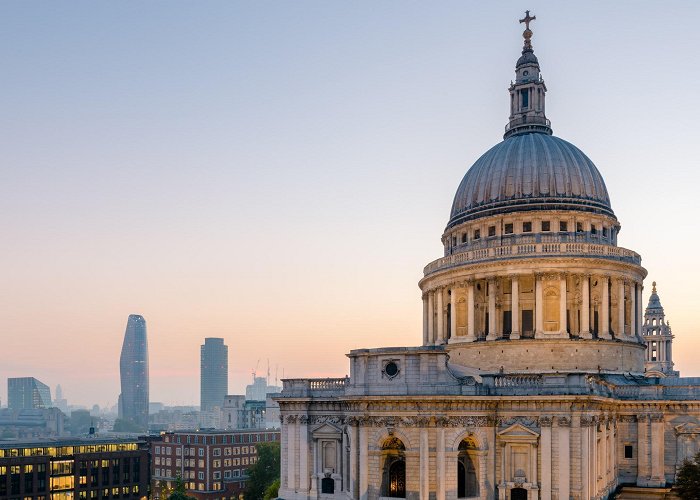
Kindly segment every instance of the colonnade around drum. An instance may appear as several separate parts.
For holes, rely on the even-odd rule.
[[[423,295],[423,345],[429,345],[486,340],[530,338],[582,338],[619,339],[624,341],[639,342],[642,323],[642,283],[625,275],[585,273],[551,272],[536,273],[499,275],[489,277],[460,279],[448,284],[428,288]]]

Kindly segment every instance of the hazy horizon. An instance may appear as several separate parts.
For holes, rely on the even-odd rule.
[[[674,333],[674,361],[682,376],[700,376],[700,339],[695,333],[694,307],[700,298],[697,258],[700,173],[695,146],[700,101],[697,97],[700,4],[696,2],[589,2],[585,5],[538,1],[489,4],[460,2],[233,2],[6,2],[0,6],[4,86],[0,95],[3,157],[0,181],[3,277],[0,313],[4,341],[0,362],[0,399],[7,404],[6,377],[35,376],[53,389],[60,383],[70,404],[114,404],[119,393],[119,356],[128,314],[142,314],[148,324],[151,402],[199,405],[199,347],[206,337],[223,337],[229,348],[229,393],[243,393],[259,358],[258,375],[266,373],[267,359],[288,377],[345,376],[349,349],[421,344],[422,306],[418,284],[424,265],[442,255],[441,237],[458,184],[471,164],[501,139],[508,116],[508,88],[522,45],[520,18],[527,7],[535,15],[533,45],[547,85],[547,114],[556,135],[578,146],[600,169],[622,229],[617,243],[641,254],[648,275],[643,296],[645,307],[654,281]]]

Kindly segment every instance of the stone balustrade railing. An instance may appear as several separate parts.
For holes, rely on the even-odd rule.
[[[424,275],[428,275],[436,271],[467,263],[473,263],[488,260],[495,260],[511,258],[515,256],[563,256],[596,257],[622,261],[640,265],[641,261],[640,255],[631,250],[611,245],[588,243],[543,243],[525,243],[497,246],[460,252],[436,260],[428,264],[424,269]]]
[[[336,395],[343,393],[348,382],[348,377],[342,378],[305,379],[284,379],[283,384],[282,397],[320,397]]]

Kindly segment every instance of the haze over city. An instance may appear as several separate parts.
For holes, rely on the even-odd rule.
[[[268,360],[288,377],[342,376],[349,372],[345,353],[354,348],[421,344],[422,306],[418,284],[424,264],[442,255],[440,236],[448,218],[454,190],[470,165],[500,138],[508,118],[507,87],[522,38],[512,21],[523,9],[519,2],[501,2],[483,11],[480,3],[326,2],[264,3],[168,3],[45,3],[5,2],[1,8],[3,89],[0,93],[3,161],[0,170],[0,225],[3,231],[0,323],[3,327],[0,378],[34,376],[52,386],[60,383],[70,403],[114,405],[119,391],[119,356],[128,314],[142,314],[148,323],[151,401],[196,405],[199,399],[199,348],[205,337],[223,337],[229,347],[229,389],[234,394],[251,382],[251,369],[264,374]],[[585,5],[531,2],[539,20],[533,41],[549,88],[547,113],[556,134],[581,146],[600,169],[622,228],[619,245],[639,252],[649,273],[643,296],[645,306],[654,279],[674,331],[674,362],[684,376],[700,376],[694,317],[698,294],[696,215],[700,212],[695,124],[700,108],[694,85],[700,78],[697,62],[699,4],[688,1],[661,5],[650,2],[589,2]],[[0,400],[7,401],[6,387],[0,383]]]

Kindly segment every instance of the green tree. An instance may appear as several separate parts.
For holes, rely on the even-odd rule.
[[[278,478],[270,484],[270,485],[265,491],[263,498],[263,500],[273,500],[278,497],[278,494],[280,486],[280,479]]]
[[[700,451],[691,460],[685,459],[677,474],[676,481],[674,488],[679,496],[683,500],[700,500]]]
[[[178,475],[175,480],[175,484],[171,493],[167,498],[169,500],[196,500],[195,498],[186,494],[185,484],[181,477]]]
[[[257,461],[247,470],[248,476],[246,483],[245,500],[263,500],[267,491],[276,482],[279,489],[280,467],[280,442],[267,442],[257,444]]]

